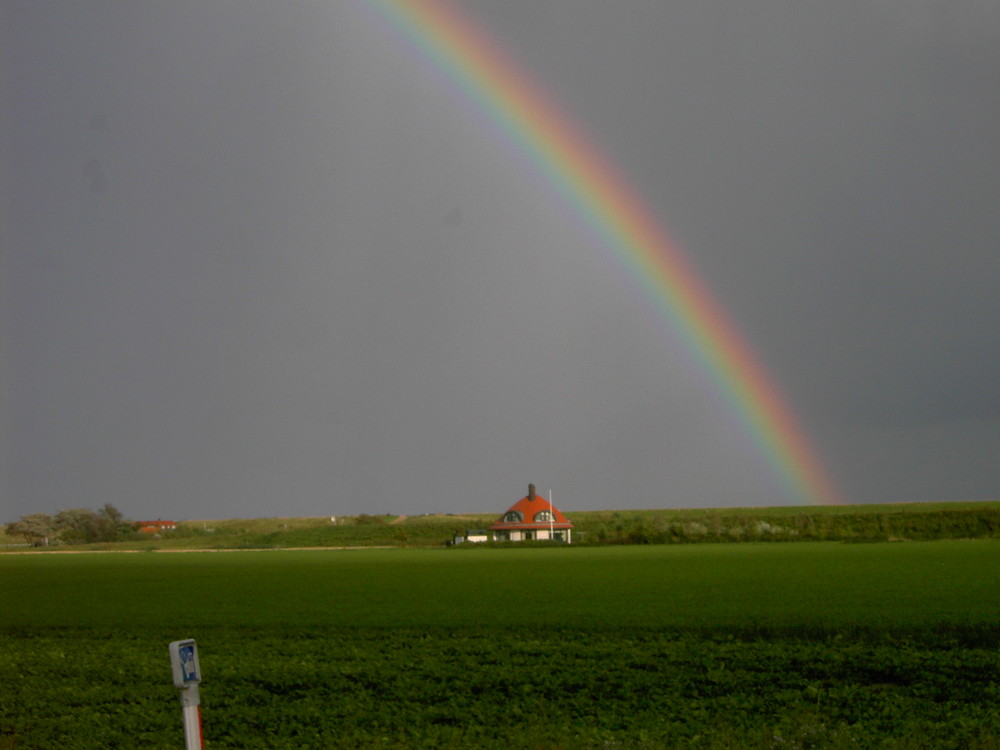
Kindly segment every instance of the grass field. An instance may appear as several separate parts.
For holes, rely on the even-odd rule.
[[[180,746],[180,714],[165,652],[169,640],[197,638],[205,677],[202,690],[208,747],[799,747],[1000,748],[1000,541],[983,540],[895,544],[789,543],[582,548],[307,551],[0,556],[0,748]]]

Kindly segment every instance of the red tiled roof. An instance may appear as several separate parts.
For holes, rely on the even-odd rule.
[[[161,530],[171,530],[176,529],[176,523],[173,521],[155,520],[157,521],[143,521],[137,522],[140,531],[147,533],[154,533]]]
[[[530,496],[525,496],[508,509],[497,521],[490,526],[490,530],[517,530],[546,529],[550,528],[563,529],[573,528],[573,524],[556,508],[545,499],[536,494],[533,501]],[[553,521],[534,521],[535,515],[544,510],[551,510],[553,514]],[[522,520],[518,522],[508,522],[504,520],[507,514],[512,511],[520,513]]]

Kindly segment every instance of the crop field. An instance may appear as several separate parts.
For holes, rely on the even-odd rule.
[[[167,643],[183,638],[197,638],[204,677],[201,693],[208,748],[1000,748],[1000,540],[869,543],[716,544],[578,548],[438,549],[0,555],[0,748],[175,748],[183,745],[180,709],[170,676]]]

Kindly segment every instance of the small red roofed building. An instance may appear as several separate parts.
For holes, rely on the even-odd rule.
[[[154,521],[137,521],[138,531],[149,534],[156,534],[165,531],[169,531],[176,530],[177,526],[176,522],[167,520],[158,520]]]
[[[566,517],[547,500],[537,495],[533,484],[529,484],[528,494],[513,505],[490,527],[496,541],[509,541],[513,542],[537,540],[552,540],[570,543],[573,525]]]

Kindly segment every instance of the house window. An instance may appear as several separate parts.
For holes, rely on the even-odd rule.
[[[554,520],[551,511],[547,510],[543,510],[534,515],[534,522],[549,522]]]
[[[520,512],[515,511],[511,510],[506,513],[504,517],[504,521],[508,523],[517,523],[522,522],[523,518]]]

